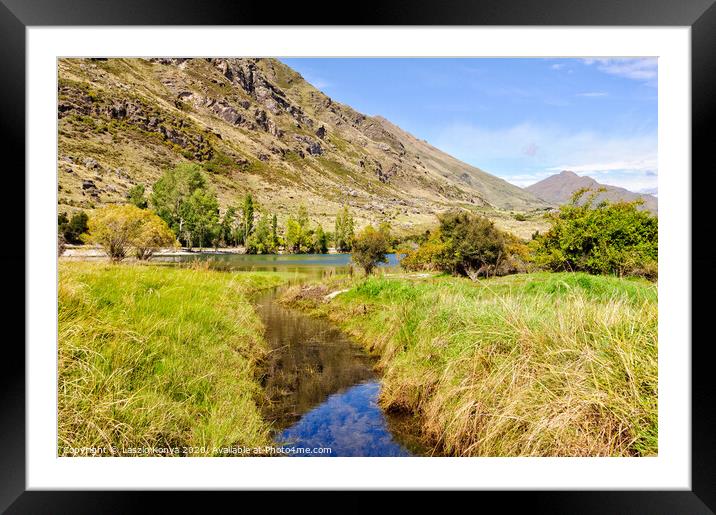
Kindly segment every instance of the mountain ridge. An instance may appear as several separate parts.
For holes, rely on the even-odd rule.
[[[525,211],[546,209],[548,204],[521,189],[445,153],[379,116],[368,116],[335,101],[305,81],[301,75],[276,59],[135,58],[131,59],[59,59],[58,64],[58,202],[60,210],[91,209],[99,205],[123,201],[128,189],[139,182],[149,188],[165,169],[183,162],[196,162],[206,169],[223,208],[236,203],[241,196],[250,191],[262,205],[285,218],[303,202],[313,217],[325,224],[345,204],[350,205],[361,223],[386,221],[406,231],[433,222],[435,214],[454,206],[472,210]]]
[[[550,176],[536,183],[525,188],[525,189],[544,201],[556,204],[562,204],[568,202],[574,192],[582,188],[597,189],[603,188],[607,191],[599,193],[594,199],[598,202],[603,200],[612,201],[629,201],[640,200],[644,201],[642,208],[654,213],[658,213],[658,201],[656,197],[646,194],[633,192],[624,188],[603,184],[588,176],[581,176],[572,171],[565,170],[561,172]]]

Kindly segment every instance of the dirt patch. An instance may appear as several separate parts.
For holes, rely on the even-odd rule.
[[[318,284],[314,284],[310,285],[304,285],[294,286],[288,289],[282,297],[281,301],[289,304],[310,301],[308,302],[318,303],[323,302],[325,298],[328,294],[329,290],[326,286]]]

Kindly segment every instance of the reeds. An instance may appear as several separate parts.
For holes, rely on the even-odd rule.
[[[373,278],[355,282],[352,290],[335,298],[323,310],[381,356],[380,365],[384,372],[381,402],[386,409],[406,410],[418,414],[424,435],[444,454],[466,456],[644,456],[657,454],[657,286],[644,281],[563,273],[539,273],[476,281],[447,277],[418,280],[403,278]]]
[[[263,393],[255,377],[255,363],[266,351],[260,322],[246,298],[248,292],[283,282],[282,274],[271,273],[223,273],[197,267],[193,269],[168,267],[70,262],[60,264],[59,278],[58,391],[58,455],[71,455],[84,447],[100,448],[103,455],[146,455],[162,455],[168,447],[173,455],[214,455],[221,446],[259,446],[269,443],[269,428],[261,417],[257,403]]]

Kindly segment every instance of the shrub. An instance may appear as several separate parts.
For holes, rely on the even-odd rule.
[[[145,186],[142,184],[137,184],[128,190],[127,194],[127,198],[129,202],[139,208],[143,209],[147,208],[148,202],[145,196]]]
[[[112,261],[119,261],[126,257],[127,252],[130,248],[134,248],[137,256],[141,259],[148,259],[156,248],[176,242],[166,223],[153,213],[130,204],[128,205],[111,205],[97,210],[89,220],[89,233],[84,239],[100,245]]]
[[[333,239],[336,249],[340,252],[346,252],[352,249],[354,238],[354,219],[348,207],[344,205],[341,211],[336,214],[334,237]]]
[[[301,253],[301,245],[303,238],[301,226],[298,221],[292,218],[289,218],[286,223],[285,234],[285,243],[286,251],[292,253]]]
[[[88,216],[83,210],[73,214],[69,220],[65,212],[58,215],[58,232],[63,236],[65,243],[78,244],[82,242],[81,235],[87,232],[88,228]]]
[[[324,231],[320,223],[315,230],[313,234],[312,243],[312,252],[322,254],[328,253],[328,237]]]
[[[440,228],[429,236],[426,242],[417,249],[411,252],[401,261],[401,265],[408,269],[434,269],[446,271],[456,275],[463,275],[474,279],[480,276],[504,275],[517,267],[506,266],[511,263],[507,243],[517,242],[514,238],[496,228],[493,222],[485,217],[466,212],[452,211],[439,216]]]
[[[387,263],[386,253],[389,251],[389,235],[386,230],[379,230],[369,225],[358,234],[353,243],[352,254],[352,260],[364,269],[366,275],[371,274],[373,270],[378,263]]]
[[[430,234],[429,238],[423,243],[415,249],[409,250],[405,253],[405,257],[400,262],[401,266],[407,270],[439,270],[439,262],[442,262],[447,251],[447,244],[442,240],[442,236],[439,230]]]
[[[318,231],[311,230],[309,226],[310,222],[306,208],[304,204],[300,205],[296,218],[290,215],[286,222],[284,237],[286,251],[292,253],[300,253],[319,252],[320,250],[316,250],[316,234]],[[327,240],[326,243],[326,251],[327,249]]]
[[[505,256],[505,238],[504,233],[495,227],[493,222],[485,217],[464,212],[449,212],[440,216],[440,228],[448,247],[441,264],[443,268],[459,275],[466,275],[472,278],[481,275],[488,275],[490,266],[496,267]]]
[[[181,210],[182,217],[184,224],[184,234],[186,239],[191,246],[198,243],[201,248],[209,244],[214,241],[218,242],[220,234],[219,206],[216,194],[211,190],[207,188],[201,188],[193,191],[193,192],[184,203]]]
[[[537,236],[532,243],[537,263],[555,271],[584,271],[592,274],[639,275],[654,279],[657,274],[658,246],[658,219],[649,213],[638,209],[641,201],[612,203],[604,201],[594,206],[594,200],[597,192],[593,192],[583,201],[587,189],[576,191],[570,202],[551,215],[551,226],[547,233]]]
[[[202,211],[215,195],[209,188],[201,167],[195,164],[179,164],[173,169],[165,171],[161,178],[154,184],[151,196],[151,204],[155,211],[167,224],[180,239],[188,243],[194,240],[203,240],[207,235],[208,229],[213,229],[213,215],[209,221],[212,226],[208,228],[202,212],[196,212],[196,208]],[[218,202],[215,208],[218,210]],[[218,221],[218,211],[216,216]]]
[[[66,242],[64,237],[61,232],[60,234],[59,232],[57,239],[57,253],[58,257],[62,255],[64,252],[66,248]]]
[[[137,234],[132,243],[138,260],[146,260],[150,258],[157,249],[164,247],[175,246],[177,243],[173,233],[164,221],[152,212],[143,209],[142,214],[142,220]]]

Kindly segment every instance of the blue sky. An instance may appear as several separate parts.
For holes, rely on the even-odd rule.
[[[409,132],[464,161],[523,187],[566,168],[604,183],[625,187],[634,191],[645,191],[657,188],[657,62],[655,58],[554,59],[480,58],[471,59],[375,58],[286,58],[281,60],[330,97],[369,115],[382,115]]]

